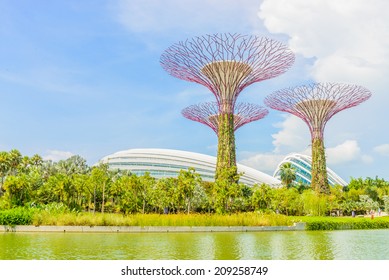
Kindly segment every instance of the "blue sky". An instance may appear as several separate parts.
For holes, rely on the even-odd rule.
[[[0,94],[1,100],[0,121],[0,150],[18,149],[25,155],[41,154],[45,159],[59,160],[77,154],[87,159],[89,164],[93,164],[104,156],[117,151],[133,148],[163,148],[187,150],[216,156],[217,139],[213,131],[206,126],[182,118],[180,111],[187,106],[214,99],[213,95],[203,86],[174,78],[161,68],[159,59],[164,50],[176,42],[200,35],[227,32],[265,36],[287,43],[296,55],[296,62],[288,72],[276,78],[251,85],[242,92],[238,100],[261,104],[265,96],[278,89],[312,82],[342,82],[363,85],[373,92],[372,98],[359,106],[339,113],[328,122],[325,134],[325,141],[329,166],[347,181],[352,177],[379,176],[389,180],[389,109],[388,77],[389,71],[389,2],[382,0],[371,0],[368,5],[363,0],[261,0],[152,0],[46,1],[0,0]],[[290,152],[309,153],[310,138],[307,126],[300,120],[287,114],[270,110],[270,114],[262,120],[248,124],[237,131],[236,138],[238,161],[271,174],[279,161]]]

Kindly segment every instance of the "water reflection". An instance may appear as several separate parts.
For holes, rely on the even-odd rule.
[[[389,259],[389,234],[389,230],[356,230],[352,231],[312,232],[268,232],[212,233],[116,233],[112,234],[100,233],[0,233],[0,259],[82,259],[86,260],[101,259],[156,259],[194,259],[204,260],[213,259],[226,260],[245,259],[249,260],[260,259],[286,260],[295,259],[307,260],[358,259]]]

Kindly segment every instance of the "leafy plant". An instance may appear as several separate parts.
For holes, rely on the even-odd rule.
[[[35,210],[30,208],[19,207],[17,208],[16,208],[0,211],[0,224],[3,225],[28,225],[32,224],[33,218],[33,217]]]

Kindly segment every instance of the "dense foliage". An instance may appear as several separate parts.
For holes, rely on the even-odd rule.
[[[365,214],[371,210],[385,209],[389,213],[389,182],[378,178],[352,179],[347,187],[337,186],[331,188],[329,194],[319,194],[303,184],[293,185],[288,183],[288,187],[274,188],[264,184],[251,187],[238,183],[239,174],[231,180],[232,174],[236,174],[236,170],[226,170],[227,174],[220,174],[217,182],[203,182],[194,169],[182,170],[177,178],[166,178],[157,180],[148,174],[140,176],[123,171],[108,170],[108,165],[88,166],[83,158],[76,156],[58,162],[44,161],[37,155],[30,157],[22,156],[16,149],[9,152],[0,152],[0,211],[20,207],[38,209],[45,209],[59,205],[65,210],[79,213],[90,212],[133,214],[138,213],[220,213],[257,212],[304,216],[351,215],[352,211],[357,215]]]
[[[16,208],[4,210],[0,210],[0,225],[31,225],[33,221],[34,211],[35,213],[34,209],[18,207]]]
[[[335,217],[337,218],[329,217],[303,217],[302,221],[306,223],[306,230],[334,230],[357,229],[385,229],[389,228],[389,217],[384,217],[377,219],[365,219],[346,217]],[[301,216],[299,218],[301,221]]]

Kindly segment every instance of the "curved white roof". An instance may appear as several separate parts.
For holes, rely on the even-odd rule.
[[[171,177],[177,177],[180,170],[186,170],[192,166],[201,176],[204,181],[214,181],[216,162],[216,157],[202,154],[184,151],[167,149],[130,149],[128,150],[120,151],[102,158],[100,162],[109,164],[110,168],[130,170],[133,174],[142,175],[147,172],[152,176],[156,178]],[[240,182],[251,186],[257,183],[258,184],[264,183],[273,186],[279,186],[281,181],[269,175],[249,167],[237,163],[238,172],[243,174],[240,179]]]
[[[311,184],[311,180],[312,158],[306,155],[294,153],[286,156],[278,165],[274,173],[274,177],[279,178],[279,173],[281,165],[287,162],[291,163],[296,170],[296,182],[301,181],[307,184]],[[345,181],[331,169],[327,167],[327,171],[329,184],[333,186],[333,185],[337,184],[339,185],[346,186],[347,182]]]

